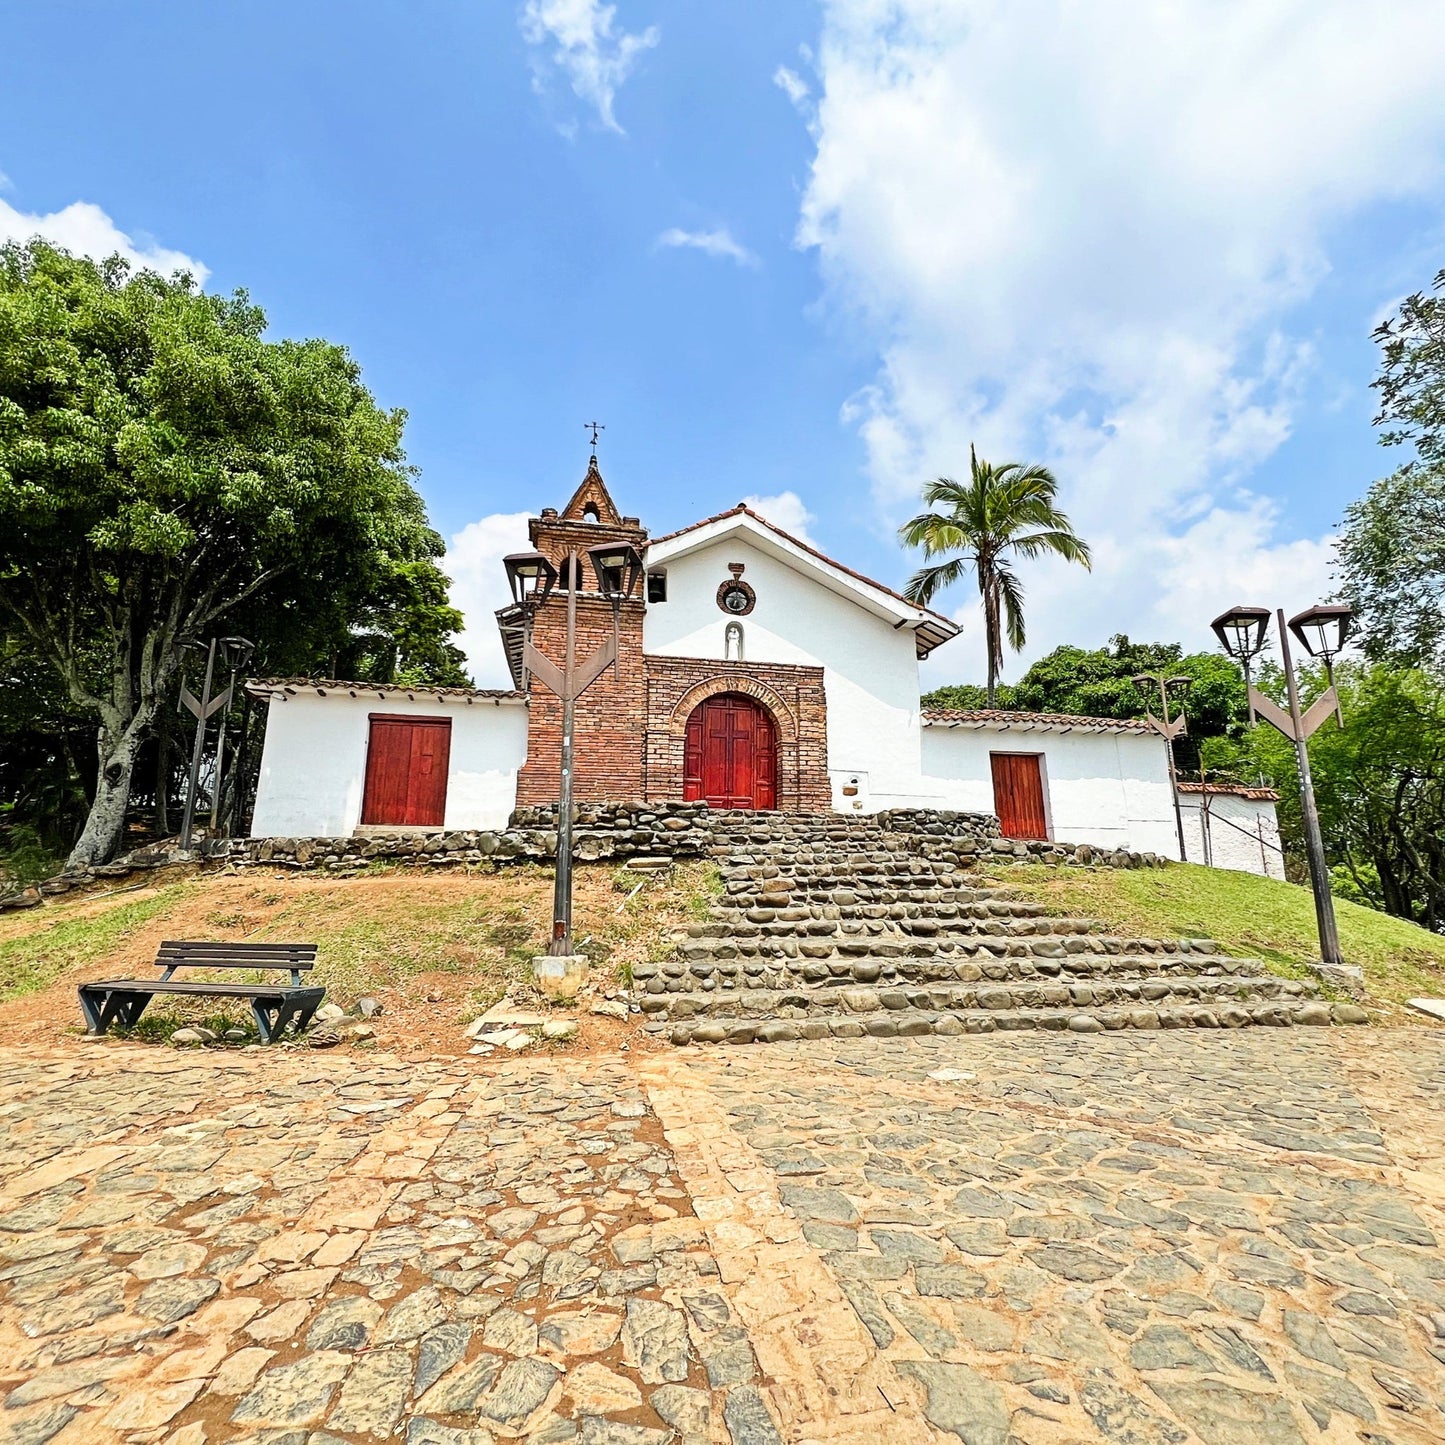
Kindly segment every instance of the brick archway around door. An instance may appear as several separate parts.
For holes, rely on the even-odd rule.
[[[728,692],[744,694],[760,703],[772,717],[777,731],[777,807],[782,811],[824,813],[832,809],[827,767],[826,705],[821,667],[788,664],[738,663],[647,655],[646,662],[647,709],[645,798],[655,802],[683,800],[684,792],[686,727],[693,710],[709,697]]]

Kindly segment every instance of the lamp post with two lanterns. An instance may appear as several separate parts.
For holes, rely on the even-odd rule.
[[[572,956],[573,750],[576,700],[618,659],[620,606],[632,593],[643,571],[642,558],[631,544],[610,541],[586,549],[585,554],[597,579],[599,595],[612,603],[613,636],[581,663],[576,657],[577,595],[583,584],[582,551],[571,549],[564,562],[560,580],[557,568],[540,552],[514,553],[502,559],[515,602],[522,608],[523,645],[522,662],[524,690],[529,677],[536,679],[562,702],[562,735],[552,938],[547,952],[554,957]],[[560,668],[535,647],[531,637],[533,617],[560,582],[567,594],[564,659]]]
[[[1282,665],[1287,687],[1288,712],[1252,685],[1252,663],[1265,646],[1271,615],[1268,608],[1239,606],[1219,615],[1211,625],[1226,653],[1241,664],[1246,678],[1251,724],[1260,716],[1294,744],[1298,765],[1304,832],[1323,963],[1343,967],[1326,861],[1307,748],[1308,739],[1332,713],[1342,723],[1342,711],[1334,681],[1333,662],[1350,633],[1353,613],[1347,605],[1315,605],[1286,622],[1282,608],[1277,613]],[[1301,709],[1296,675],[1288,639],[1290,631],[1310,655],[1323,660],[1329,685],[1307,710]]]

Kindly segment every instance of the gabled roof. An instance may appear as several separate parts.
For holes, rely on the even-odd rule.
[[[1149,733],[1153,731],[1147,722],[1139,719],[1120,719],[996,709],[924,709],[921,716],[923,725],[932,727],[1031,731],[1035,730],[1058,731]]]
[[[729,510],[650,541],[647,551],[648,566],[656,566],[738,533],[746,534],[753,544],[818,581],[831,590],[892,621],[896,628],[910,627],[914,635],[917,654],[920,659],[959,633],[960,627],[948,617],[906,599],[902,595],[831,558],[776,525],[741,502]]]
[[[1279,794],[1274,788],[1258,787],[1228,783],[1213,783],[1203,784],[1192,782],[1180,781],[1177,785],[1179,793],[1235,796],[1250,800],[1274,802],[1279,801]]]
[[[354,698],[374,696],[383,701],[403,696],[411,700],[461,701],[468,703],[487,701],[498,703],[509,701],[526,702],[526,695],[518,691],[429,685],[413,686],[299,677],[247,679],[243,685],[246,692],[257,699],[273,696],[285,697],[313,693],[318,696],[342,695]]]

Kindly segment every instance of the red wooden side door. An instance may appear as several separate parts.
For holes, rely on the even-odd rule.
[[[448,781],[451,719],[419,718],[400,715],[371,715],[362,824],[401,826],[441,826],[444,821]]]
[[[1047,840],[1048,835],[1040,755],[1035,754],[991,753],[991,760],[995,807],[1004,837],[1020,839]]]
[[[685,801],[706,801],[711,807],[768,810],[776,807],[776,731],[772,718],[760,704],[743,694],[723,693],[704,700],[690,716],[686,730],[684,796]]]

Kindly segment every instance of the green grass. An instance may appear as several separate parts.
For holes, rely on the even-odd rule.
[[[88,916],[62,916],[54,920],[44,919],[34,930],[0,939],[0,998],[12,998],[42,990],[66,972],[102,960],[120,948],[136,930],[179,902],[189,886],[186,882],[166,886],[146,898],[118,904],[100,914]]]
[[[1033,865],[999,866],[988,870],[996,881],[1071,915],[1100,919],[1122,934],[1150,937],[1202,937],[1217,940],[1229,955],[1261,958],[1275,972],[1292,978],[1306,975],[1305,962],[1320,958],[1313,901],[1309,889],[1240,872],[1184,864],[1149,870],[1081,869]],[[1363,967],[1371,997],[1398,1005],[1411,996],[1445,997],[1445,939],[1406,921],[1336,898],[1335,907],[1342,950],[1348,963]]]

